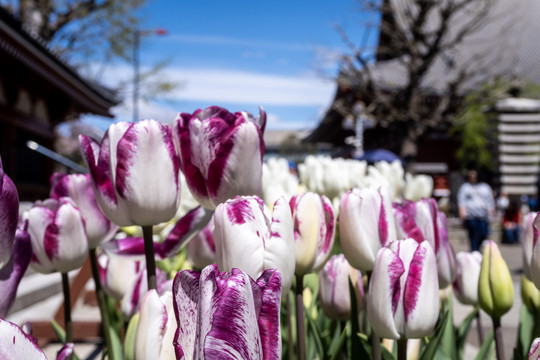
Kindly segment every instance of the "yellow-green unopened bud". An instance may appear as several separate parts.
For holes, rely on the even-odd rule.
[[[478,289],[479,305],[485,312],[493,318],[499,318],[511,309],[513,303],[514,293],[512,279],[508,267],[501,254],[496,243],[489,240],[484,249],[482,262],[479,279]]]
[[[540,291],[536,287],[533,282],[527,279],[525,275],[523,275],[521,281],[521,293],[522,301],[532,314],[536,312],[540,309]]]

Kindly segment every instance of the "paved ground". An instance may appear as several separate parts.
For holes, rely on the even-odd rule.
[[[522,272],[522,253],[521,246],[500,244],[500,248],[512,274],[514,285],[515,302],[511,311],[502,318],[506,358],[510,359],[516,341],[520,307],[521,302],[519,292],[520,277]],[[37,320],[50,318],[62,300],[61,294],[57,294],[44,301],[10,315],[8,319],[17,323],[21,323],[28,320]],[[449,219],[449,236],[456,252],[469,250],[467,237],[458,219]],[[81,359],[100,359],[100,344],[95,342],[76,343],[76,350]],[[75,308],[73,315],[74,319],[87,320],[99,319],[99,314],[97,308],[78,303]],[[473,325],[468,338],[465,355],[465,359],[474,359],[479,347],[476,327]],[[455,299],[454,304],[454,323],[459,323],[469,314],[472,308],[461,304]],[[61,345],[53,342],[44,348],[48,359],[54,359]],[[486,315],[482,314],[482,321],[484,336],[488,334],[491,329],[491,321]],[[496,228],[489,237],[498,242],[500,237]]]

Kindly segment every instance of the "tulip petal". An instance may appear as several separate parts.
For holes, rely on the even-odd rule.
[[[12,181],[4,172],[0,160],[0,268],[4,266],[9,260],[13,251],[15,235],[18,220],[19,208],[19,199],[16,187]]]
[[[293,237],[292,214],[285,198],[281,197],[276,201],[274,205],[270,227],[270,237],[265,245],[263,269],[277,268],[281,275],[282,287],[282,295],[287,294],[291,287],[295,270],[295,258],[294,254],[295,250]]]
[[[56,360],[71,360],[73,359],[74,351],[74,343],[67,343],[58,351],[57,355]]]
[[[260,309],[257,309],[259,314],[258,319],[263,355],[263,359],[279,359],[281,354],[281,330],[280,326],[281,292],[281,276],[279,272],[273,269],[269,269],[264,271],[262,275],[257,279],[256,284],[252,279],[252,288],[260,287],[261,292]]]
[[[400,279],[405,271],[405,267],[398,254],[386,246],[378,252],[376,266],[373,270],[372,277],[369,285],[368,308],[368,318],[374,330],[379,336],[394,339],[399,339],[400,337],[393,318],[400,302],[401,292],[401,284]]]
[[[532,343],[530,349],[528,356],[528,359],[531,360],[536,360],[540,359],[540,338],[535,338]]]
[[[130,203],[127,207],[128,215],[134,224],[141,225],[151,225],[170,220],[175,214],[178,207],[180,198],[178,173],[180,169],[178,156],[170,150],[174,149],[171,132],[169,127],[152,120],[143,120],[130,126],[118,142],[117,149],[116,177],[115,188],[119,196]]]
[[[10,360],[31,359],[36,360],[41,359],[46,360],[47,358],[32,337],[24,333],[19,326],[3,319],[0,319],[0,344],[0,358],[4,360]]]
[[[4,318],[7,314],[16,296],[18,286],[29,264],[32,254],[32,250],[30,237],[26,231],[18,227],[15,237],[14,251],[8,263],[0,271],[0,292],[2,295],[0,298],[0,317]]]
[[[230,275],[221,276],[216,267],[208,267],[202,270],[199,305],[200,335],[199,339],[202,352],[201,357],[211,359],[263,359],[262,347],[253,297],[253,292],[250,278],[243,272],[238,269],[233,269]]]
[[[174,280],[173,285],[174,306],[175,314],[178,326],[175,335],[173,345],[174,343],[177,359],[196,359],[196,345],[198,342],[197,324],[199,320],[198,313],[198,303],[200,296],[200,273],[186,270],[178,272]]]
[[[189,212],[179,220],[169,234],[164,242],[160,244],[155,244],[155,248],[157,245],[156,253],[163,259],[170,257],[179,251],[182,247],[186,245],[203,229],[204,229],[211,219],[215,211],[206,209],[201,206],[199,206]]]
[[[172,315],[173,307],[172,293],[167,292],[160,297],[155,289],[150,289],[146,295],[142,303],[135,338],[135,359],[155,359],[157,360],[174,358],[174,351],[171,334],[174,334],[176,327],[175,320]]]

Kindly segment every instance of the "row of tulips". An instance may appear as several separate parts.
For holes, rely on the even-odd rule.
[[[369,166],[362,162],[353,174],[362,174],[363,183],[335,186],[343,170],[319,171],[318,160],[329,168],[340,162],[310,158],[299,169],[301,182],[308,190],[325,189],[333,199],[314,191],[283,195],[266,204],[262,199],[265,112],[256,118],[246,112],[231,113],[215,106],[190,114],[180,113],[172,127],[152,120],[113,124],[100,142],[82,135],[79,140],[89,175],[55,175],[51,180],[51,198],[37,203],[18,218],[18,200],[12,180],[0,170],[0,235],[7,246],[0,247],[0,264],[7,280],[0,284],[8,295],[2,301],[3,319],[6,315],[28,263],[39,273],[61,272],[65,296],[69,299],[68,272],[79,268],[86,257],[90,257],[109,359],[165,359],[280,359],[285,343],[290,356],[294,339],[298,359],[315,356],[304,341],[315,338],[320,359],[355,354],[359,344],[370,357],[392,356],[382,345],[381,338],[398,340],[398,359],[406,355],[408,339],[430,337],[434,340],[420,346],[425,359],[437,348],[448,320],[448,300],[441,301],[439,290],[454,287],[459,300],[482,307],[493,319],[496,334],[500,334],[500,318],[512,305],[512,284],[508,270],[494,242],[487,242],[481,262],[476,254],[461,253],[456,256],[448,239],[446,218],[428,194],[421,199],[405,200],[433,187],[421,177],[406,176],[398,163]],[[14,358],[44,357],[29,333],[1,319],[1,353]],[[336,336],[326,346],[320,324],[313,321],[317,308],[310,305],[310,274],[319,273],[318,297],[323,314],[342,323],[332,323]],[[106,296],[121,300],[121,310],[130,323],[123,339],[125,353],[118,350],[119,339],[107,307]],[[66,344],[58,354],[59,359],[74,356],[69,309],[66,305]],[[186,270],[174,260],[184,256],[186,244],[196,269]],[[199,205],[189,211],[179,210],[189,192]],[[496,336],[499,359],[503,352],[500,336]],[[294,317],[297,325],[293,335],[292,325],[284,325]],[[533,240],[539,235],[535,224],[531,224]],[[155,243],[155,231],[165,237]],[[279,177],[288,182],[290,191],[290,175]],[[289,294],[292,288],[296,294],[294,302]],[[174,219],[174,226],[162,226]]]

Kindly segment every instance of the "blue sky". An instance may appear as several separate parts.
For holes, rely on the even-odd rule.
[[[346,52],[347,48],[334,26],[340,25],[356,44],[376,44],[376,19],[375,15],[362,12],[359,3],[353,0],[277,1],[192,1],[150,0],[142,12],[144,29],[166,28],[169,33],[165,36],[146,36],[141,41],[140,59],[143,69],[164,59],[171,61],[162,76],[179,83],[178,89],[158,100],[140,104],[140,117],[172,122],[177,112],[190,112],[212,105],[223,106],[232,111],[246,110],[256,114],[260,105],[266,110],[269,118],[268,129],[307,129],[315,127],[331,101],[335,90],[331,77],[335,76],[340,55]],[[109,68],[103,79],[110,84],[132,77],[130,64],[118,64]],[[131,120],[131,100],[124,105],[115,109],[116,120]]]

